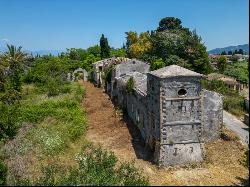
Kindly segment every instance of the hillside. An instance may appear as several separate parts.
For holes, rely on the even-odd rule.
[[[249,44],[243,44],[245,45],[230,46],[222,48],[219,48],[213,49],[207,52],[210,54],[219,54],[224,51],[228,52],[229,51],[233,51],[241,49],[248,54],[249,54]]]

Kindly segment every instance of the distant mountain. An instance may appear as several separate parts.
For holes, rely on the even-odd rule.
[[[219,48],[213,49],[207,52],[210,54],[222,54],[220,53],[224,51],[226,52],[230,51],[234,52],[233,51],[241,49],[248,54],[249,54],[249,44],[243,44],[245,45],[230,46],[222,48]]]
[[[26,50],[24,48],[24,51],[28,53],[32,53],[34,56],[37,55],[37,54],[42,56],[43,55],[48,55],[50,54],[56,56],[62,52],[65,52],[65,50],[34,50],[36,51]],[[0,47],[0,52],[5,52],[7,49],[4,47]]]
[[[33,55],[37,55],[36,54],[43,56],[41,55],[49,55],[50,54],[56,56],[62,52],[66,52],[63,50],[39,50],[35,51],[26,51],[33,54]]]

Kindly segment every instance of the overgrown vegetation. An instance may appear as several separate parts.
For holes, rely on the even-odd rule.
[[[32,182],[26,179],[27,180],[20,181],[21,184],[54,186],[55,185],[64,185],[68,186],[89,185],[107,186],[112,185],[124,185],[128,186],[133,185],[148,185],[148,180],[146,177],[142,176],[140,171],[134,167],[132,163],[123,163],[118,167],[116,167],[117,163],[117,159],[115,155],[106,151],[104,151],[100,148],[96,149],[91,148],[83,153],[76,155],[77,167],[66,167],[61,165],[55,164],[47,166],[43,168],[42,176],[37,179],[36,181]]]
[[[16,71],[16,68],[21,68],[26,59],[26,55],[22,54],[21,48],[16,49],[13,45],[10,49],[12,52],[4,54],[4,59],[1,55],[1,69],[0,114],[0,185],[148,185],[148,180],[130,163],[123,163],[118,167],[117,159],[112,153],[91,147],[84,134],[86,128],[85,113],[81,106],[81,102],[85,94],[85,91],[78,82],[67,82],[66,77],[67,73],[79,67],[89,68],[95,60],[100,58],[99,46],[88,48],[87,53],[92,53],[84,57],[86,50],[70,49],[68,53],[62,54],[58,57],[50,56],[36,57],[29,61],[28,65],[24,71]],[[82,148],[82,152],[76,156],[76,163],[69,165],[58,160],[57,158],[75,163],[74,158],[76,151],[70,152],[76,146]],[[13,52],[19,54],[24,57],[15,60],[16,66],[12,67],[7,59],[12,59]],[[95,56],[92,60],[88,61],[89,56]],[[33,160],[36,160],[36,166],[34,167]],[[16,72],[12,79],[12,72]],[[9,68],[10,72],[5,73]],[[85,150],[87,146],[89,150]]]
[[[197,72],[206,74],[211,72],[212,68],[210,63],[208,59],[208,55],[206,51],[206,48],[202,42],[201,37],[197,35],[196,31],[191,31],[187,28],[183,27],[180,19],[172,17],[167,17],[160,20],[159,25],[157,29],[150,32],[149,31],[138,34],[132,31],[126,32],[126,40],[127,38],[126,47],[128,57],[137,58],[150,62],[151,66],[151,69],[155,69],[159,68],[173,64],[176,64],[195,71]]]
[[[229,112],[237,116],[241,116],[242,115],[246,112],[245,110],[244,101],[244,97],[239,95],[240,94],[236,91],[228,88],[226,84],[222,81],[218,80],[210,80],[212,81],[206,80],[202,80],[201,83],[202,83],[202,87],[208,90],[215,91],[219,93],[223,94],[223,108]]]
[[[249,71],[248,66],[249,68],[249,62],[245,61],[241,61],[243,62],[233,62],[227,65],[227,69],[226,67],[224,74],[235,78],[240,81],[247,83],[249,83]]]
[[[135,81],[134,81],[133,77],[130,77],[127,82],[126,86],[126,90],[128,93],[132,93],[135,85]]]

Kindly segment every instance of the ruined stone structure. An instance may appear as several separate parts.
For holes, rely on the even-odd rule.
[[[88,73],[85,69],[79,68],[78,68],[72,73],[67,73],[67,81],[75,81],[76,79],[76,74],[80,73],[81,75],[82,73],[82,77],[80,77],[84,80],[82,81],[88,81]]]
[[[223,108],[222,97],[220,94],[202,89],[200,81],[203,77],[203,75],[175,65],[168,66],[151,72],[147,63],[132,59],[114,66],[112,73],[112,79],[109,93],[114,103],[122,107],[126,108],[127,114],[134,124],[138,127],[145,142],[154,152],[154,158],[155,162],[165,166],[172,165],[181,165],[193,162],[198,162],[203,160],[205,154],[204,143],[215,140],[219,138],[221,126],[223,122]],[[131,76],[135,82],[132,94],[126,91],[126,84]]]
[[[123,57],[114,57],[110,58],[98,61],[94,63],[93,64],[93,76],[94,84],[101,86],[103,86],[104,85],[103,74],[105,70],[108,66],[115,65],[120,63],[129,61],[130,59]]]

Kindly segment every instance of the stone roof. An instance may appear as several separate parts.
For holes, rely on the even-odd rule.
[[[160,69],[149,72],[149,74],[151,74],[160,78],[172,77],[179,76],[191,76],[202,77],[203,75],[187,69],[179,66],[177,65],[171,65]]]
[[[133,78],[135,82],[134,90],[138,93],[144,96],[147,94],[147,75],[144,74],[139,72],[131,72],[129,73],[117,78],[118,81],[123,83],[123,85],[125,85],[131,76],[132,78],[133,76]]]

